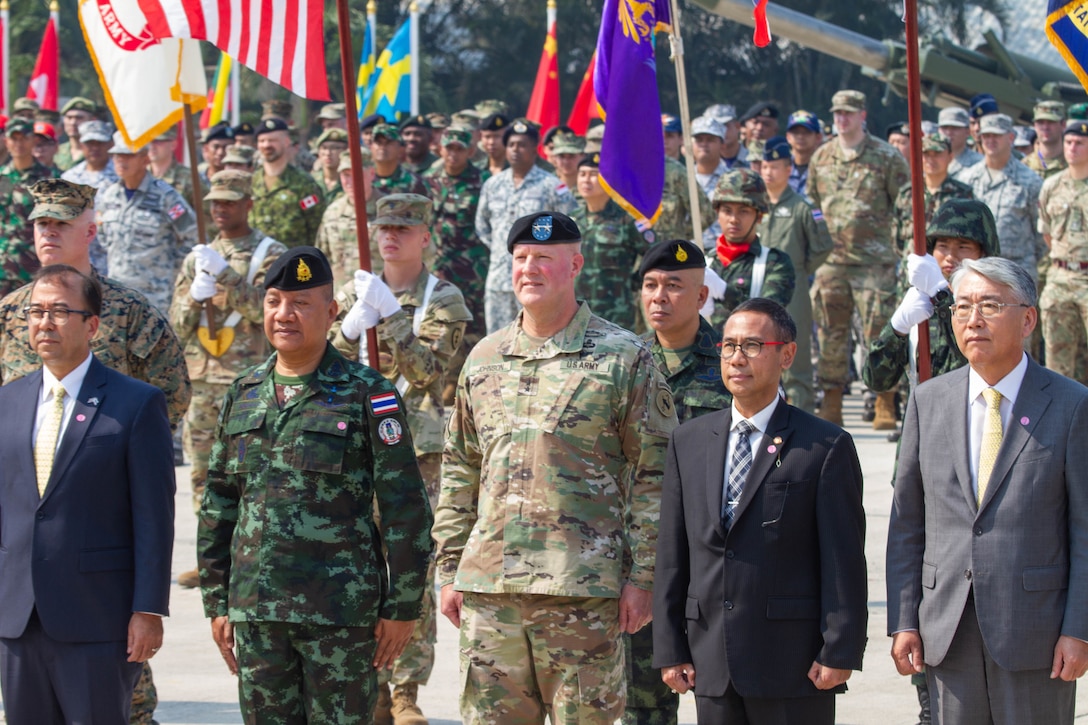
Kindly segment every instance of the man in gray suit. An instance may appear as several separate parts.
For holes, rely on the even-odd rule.
[[[1073,723],[1075,682],[1088,668],[1088,454],[1088,389],[1033,362],[1022,350],[1037,322],[1035,283],[1023,269],[1007,259],[993,257],[966,262],[953,277],[952,321],[956,340],[969,365],[920,385],[910,400],[903,431],[887,547],[888,631],[893,638],[892,657],[900,674],[926,671],[935,723],[943,724]]]

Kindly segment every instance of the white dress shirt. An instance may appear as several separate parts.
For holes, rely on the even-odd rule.
[[[760,455],[759,444],[769,425],[770,420],[781,397],[777,395],[771,403],[750,418],[745,418],[737,409],[734,402],[732,407],[730,432],[728,438],[727,451],[723,481],[723,492],[728,490],[728,483],[732,458],[735,449],[740,436],[738,425],[745,419],[754,429],[748,434],[752,453],[752,462],[753,468]]]
[[[987,384],[973,368],[969,372],[968,407],[968,428],[970,448],[969,464],[973,490],[977,497],[978,483],[978,469],[984,425],[988,406],[983,391],[991,386],[1001,394],[1000,409],[1003,435],[1007,433],[1012,422],[1012,410],[1025,376],[1028,365],[1028,358],[1025,352],[1017,366],[993,386]]]
[[[92,354],[88,353],[87,358],[78,366],[69,373],[59,382],[65,390],[65,397],[63,403],[63,415],[57,439],[58,447],[63,437],[72,415],[74,408],[92,359]],[[33,432],[33,440],[35,441],[46,417],[51,415],[53,407],[54,390],[58,382],[56,378],[47,367],[43,367],[42,387],[40,392]]]

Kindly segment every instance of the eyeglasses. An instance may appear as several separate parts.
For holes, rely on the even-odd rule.
[[[1006,307],[1019,307],[1024,308],[1032,306],[1020,303],[1004,303],[989,301],[985,301],[974,304],[968,303],[959,303],[951,305],[950,309],[953,317],[958,320],[963,321],[970,319],[973,311],[977,309],[981,317],[988,319],[998,317]]]
[[[39,324],[46,316],[55,324],[60,325],[64,325],[72,314],[76,314],[80,315],[85,319],[94,315],[94,313],[82,310],[74,310],[63,307],[56,307],[49,309],[28,306],[23,308],[20,315],[23,320],[31,320]]]
[[[740,343],[724,342],[719,344],[721,358],[727,360],[732,359],[735,353],[740,350],[743,356],[749,359],[757,358],[761,353],[765,345],[783,345],[788,343],[784,341],[766,341],[748,340]]]

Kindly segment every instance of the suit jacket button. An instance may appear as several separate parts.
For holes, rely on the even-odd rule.
[[[966,580],[971,580],[972,578],[972,573],[970,569],[966,570],[965,569],[964,576]]]
[[[39,520],[44,520],[45,518],[45,514],[41,512],[39,512],[36,517]]]
[[[984,533],[982,527],[977,527],[974,532],[976,536],[980,536]]]
[[[726,600],[724,604],[726,610],[731,610],[734,608],[734,604],[730,601]]]
[[[725,554],[726,558],[729,559],[733,559],[735,555],[733,551],[731,550],[727,550]]]

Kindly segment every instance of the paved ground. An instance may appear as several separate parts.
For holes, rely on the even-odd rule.
[[[865,503],[868,525],[867,546],[870,598],[869,642],[863,671],[856,673],[849,683],[851,691],[838,699],[838,723],[853,725],[914,725],[917,709],[916,698],[908,680],[897,674],[888,655],[890,641],[885,636],[885,597],[884,552],[891,496],[890,477],[896,448],[859,421],[860,396],[847,397],[847,427],[854,433],[866,480]],[[161,701],[156,716],[161,725],[209,725],[241,723],[237,705],[235,683],[213,646],[207,621],[203,616],[198,591],[174,587],[171,604],[173,615],[167,620],[165,645],[152,664]],[[430,684],[420,692],[421,707],[434,725],[452,725],[460,722],[458,707],[457,631],[443,618],[438,625],[437,663]],[[174,575],[194,566],[195,519],[189,506],[188,467],[178,468],[179,493],[177,499],[178,518],[174,562]],[[695,723],[694,703],[690,696],[682,700],[680,723]],[[1081,687],[1077,700],[1078,719],[1088,720],[1088,688]]]

